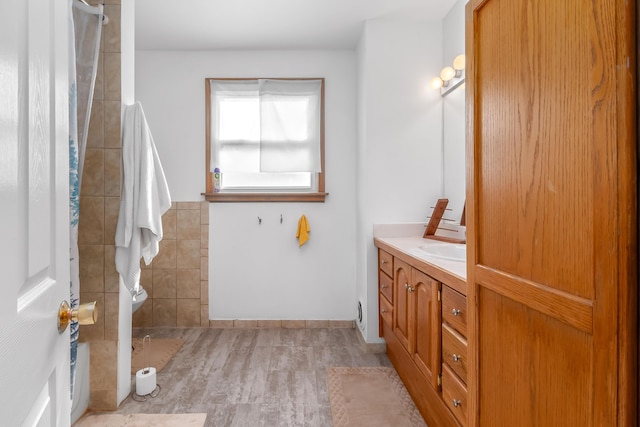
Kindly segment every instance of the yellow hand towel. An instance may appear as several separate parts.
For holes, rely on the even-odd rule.
[[[309,239],[309,235],[310,229],[306,216],[303,214],[300,218],[298,224],[297,232],[295,237],[299,239],[299,245],[300,247],[306,243]]]

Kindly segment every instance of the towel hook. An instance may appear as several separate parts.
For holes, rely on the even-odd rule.
[[[283,216],[281,213],[280,218],[280,224],[284,223],[283,222]]]
[[[262,220],[258,215],[258,224],[261,225],[262,221]]]

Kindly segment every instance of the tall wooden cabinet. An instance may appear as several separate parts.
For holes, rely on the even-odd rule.
[[[637,423],[637,294],[635,64],[635,0],[471,0],[467,5],[467,219],[469,324],[468,409],[470,426],[629,426]]]

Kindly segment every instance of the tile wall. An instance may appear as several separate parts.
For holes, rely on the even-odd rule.
[[[104,12],[109,18],[109,24],[103,27],[101,49],[90,122],[80,197],[79,245],[80,255],[80,303],[97,301],[98,319],[96,325],[80,327],[80,342],[91,342],[90,381],[90,409],[117,409],[117,343],[118,335],[119,285],[114,260],[115,249],[114,242],[115,230],[119,206],[121,146],[120,139],[121,97],[120,44],[120,0],[91,0],[90,4],[104,3]]]
[[[98,301],[98,319],[95,325],[81,326],[80,341],[91,343],[90,408],[94,410],[117,410],[117,364],[119,293],[118,273],[115,268],[115,235],[120,199],[121,133],[121,87],[120,0],[91,0],[90,5],[102,3],[109,22],[103,29],[100,55],[89,129],[80,199],[81,209],[79,228],[81,302]],[[150,266],[142,264],[141,282],[149,294],[149,299],[134,316],[133,326],[208,326],[208,263],[207,259],[208,235],[208,202],[177,202],[163,217],[164,238],[160,246],[160,253]]]
[[[158,255],[148,267],[142,260],[141,284],[150,296],[133,317],[133,327],[176,326],[180,327],[209,326],[208,311],[208,236],[209,202],[174,202],[170,210],[163,215],[163,239],[160,243],[160,250]]]

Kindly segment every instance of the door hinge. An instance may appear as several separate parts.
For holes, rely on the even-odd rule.
[[[442,383],[442,375],[438,375],[437,378],[437,383],[438,387],[441,387]]]
[[[437,295],[437,300],[440,301],[441,301],[441,290],[438,290]]]

